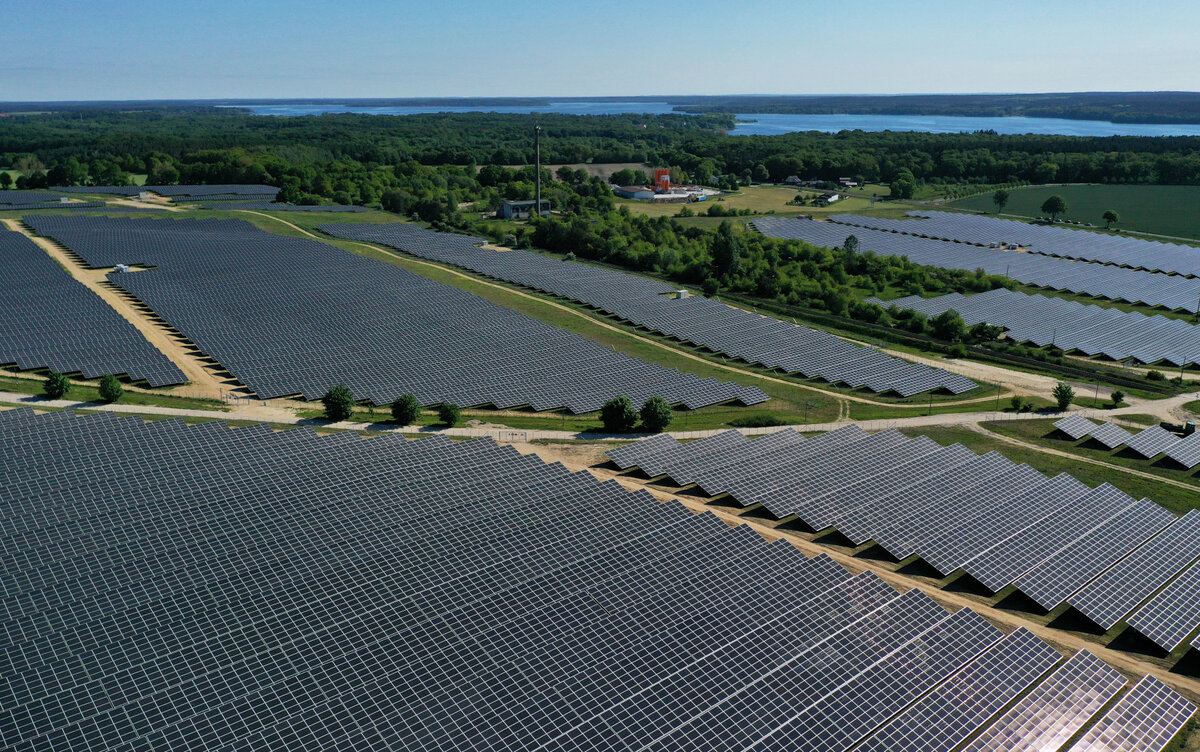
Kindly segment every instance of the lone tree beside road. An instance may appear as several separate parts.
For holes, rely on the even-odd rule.
[[[43,386],[43,395],[50,399],[60,399],[67,395],[71,386],[70,382],[65,375],[52,371],[48,374]]]
[[[627,397],[619,396],[607,401],[601,408],[601,421],[606,431],[610,433],[623,433],[632,431],[638,418],[638,414]]]
[[[390,410],[393,420],[401,426],[407,426],[413,424],[417,419],[420,413],[420,406],[416,398],[410,394],[402,395],[391,403]]]
[[[1044,214],[1049,215],[1052,221],[1056,222],[1059,216],[1067,213],[1068,207],[1061,195],[1055,194],[1047,198],[1041,206],[1041,210]]]
[[[669,426],[673,418],[673,413],[669,404],[663,398],[655,396],[647,399],[641,409],[640,414],[643,427],[648,433],[660,433]]]
[[[98,387],[100,398],[107,403],[113,403],[119,400],[123,393],[123,388],[117,378],[109,373],[101,377]]]
[[[1110,209],[1103,212],[1102,219],[1104,220],[1106,229],[1111,229],[1112,225],[1119,223],[1120,219],[1119,214],[1114,210]]]
[[[351,391],[348,387],[339,384],[331,387],[323,397],[322,401],[326,418],[334,423],[346,420],[351,416],[355,403],[355,399]]]
[[[1009,191],[1005,189],[997,189],[992,196],[992,201],[996,208],[996,212],[997,214],[1001,213],[1007,204],[1010,196]]]
[[[1067,410],[1075,397],[1075,391],[1070,385],[1064,382],[1059,382],[1055,387],[1052,394],[1057,404],[1058,411],[1063,412]]]

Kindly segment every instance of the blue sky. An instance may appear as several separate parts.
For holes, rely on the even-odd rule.
[[[132,2],[97,0],[0,0],[0,100],[324,97],[495,96],[589,96],[673,94],[984,92],[1200,90],[1200,3],[1091,0],[987,1],[772,0],[589,2],[440,2],[224,0]]]

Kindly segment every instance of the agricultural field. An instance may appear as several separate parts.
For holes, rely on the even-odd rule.
[[[900,216],[912,208],[905,205],[874,202],[867,196],[854,196],[840,200],[826,207],[800,206],[788,204],[800,193],[814,197],[818,192],[779,186],[750,186],[741,188],[739,192],[702,202],[686,204],[653,204],[649,202],[625,199],[616,199],[617,207],[623,206],[632,212],[649,216],[675,216],[685,206],[698,216],[681,218],[682,223],[703,226],[719,224],[722,219],[740,219],[727,217],[714,218],[705,216],[710,206],[718,206],[731,211],[747,210],[761,214],[773,213],[780,216],[816,215],[844,213],[854,213],[878,216]]]
[[[1122,185],[1061,185],[1012,189],[1005,213],[1025,217],[1036,217],[1042,214],[1040,207],[1049,195],[1060,194],[1068,205],[1067,218],[1103,227],[1102,215],[1107,210],[1113,209],[1122,217],[1118,227],[1122,229],[1194,239],[1200,239],[1200,186]],[[948,203],[949,207],[990,212],[995,211],[990,192]]]

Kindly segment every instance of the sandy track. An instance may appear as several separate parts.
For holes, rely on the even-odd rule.
[[[190,383],[187,389],[196,396],[221,399],[224,392],[230,391],[237,386],[217,376],[173,335],[147,316],[127,299],[106,284],[106,271],[89,269],[80,265],[51,240],[33,234],[24,228],[14,219],[3,219],[5,226],[28,237],[67,270],[69,274],[106,302],[115,311],[131,324],[157,349],[180,368]]]

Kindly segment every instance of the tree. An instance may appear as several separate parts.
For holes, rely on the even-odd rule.
[[[601,421],[606,431],[612,433],[621,433],[631,431],[634,427],[638,418],[638,414],[629,399],[623,396],[618,396],[607,401],[601,408]]]
[[[1010,404],[1012,408],[1015,412],[1019,412],[1022,410],[1024,403],[1024,398],[1020,395],[1013,395],[1010,399]]]
[[[770,174],[764,164],[760,163],[753,168],[752,175],[754,182],[763,183],[770,180]]]
[[[1059,412],[1062,412],[1067,410],[1075,397],[1075,391],[1070,385],[1064,382],[1059,382],[1053,389],[1052,395],[1056,402]]]
[[[460,408],[457,405],[450,403],[439,405],[438,410],[439,419],[444,425],[452,427],[459,421],[461,414]]]
[[[997,189],[992,196],[992,201],[996,208],[996,213],[1001,213],[1007,204],[1010,196],[1009,191],[1005,189]]]
[[[1119,223],[1120,219],[1119,215],[1115,210],[1109,209],[1103,213],[1102,218],[1105,223],[1106,229],[1110,229],[1112,225]]]
[[[0,187],[4,190],[10,189],[13,183],[13,179],[10,173],[6,171],[0,171]]]
[[[112,403],[118,401],[121,397],[123,393],[123,389],[116,377],[110,374],[107,374],[101,377],[98,387],[101,400],[107,403]]]
[[[735,276],[740,267],[741,258],[747,248],[741,239],[734,235],[731,224],[727,221],[722,221],[712,238],[711,247],[714,275],[720,278],[727,278]]]
[[[1052,221],[1057,221],[1058,216],[1067,213],[1068,207],[1065,201],[1061,195],[1055,194],[1047,198],[1041,206],[1041,211],[1052,219]]]
[[[351,415],[356,401],[350,389],[343,385],[338,384],[331,387],[322,398],[326,418],[331,421],[338,422],[348,419]]]
[[[1124,400],[1126,395],[1123,391],[1119,390],[1115,390],[1110,394],[1111,401],[1114,407],[1119,406]]]
[[[977,344],[998,340],[1003,332],[1003,327],[994,325],[990,325],[985,322],[978,322],[970,327],[967,332],[967,341]]]
[[[702,282],[701,287],[703,294],[708,297],[714,297],[719,292],[720,286],[718,280],[714,277],[707,277]]]
[[[962,340],[966,332],[966,324],[958,312],[953,309],[949,309],[929,320],[929,324],[932,335],[939,339],[952,342],[958,342]]]
[[[43,386],[43,392],[44,396],[50,399],[60,399],[67,395],[71,386],[70,382],[65,375],[52,371],[48,374]]]
[[[673,412],[669,404],[662,398],[657,396],[648,398],[640,410],[642,425],[645,430],[652,433],[660,433],[669,426],[673,418]]]
[[[843,243],[842,247],[847,255],[852,255],[858,252],[859,246],[859,242],[856,236],[850,234]]]
[[[403,394],[391,403],[390,407],[390,411],[394,421],[402,426],[407,426],[413,424],[417,419],[420,413],[420,406],[416,398],[410,394]]]

